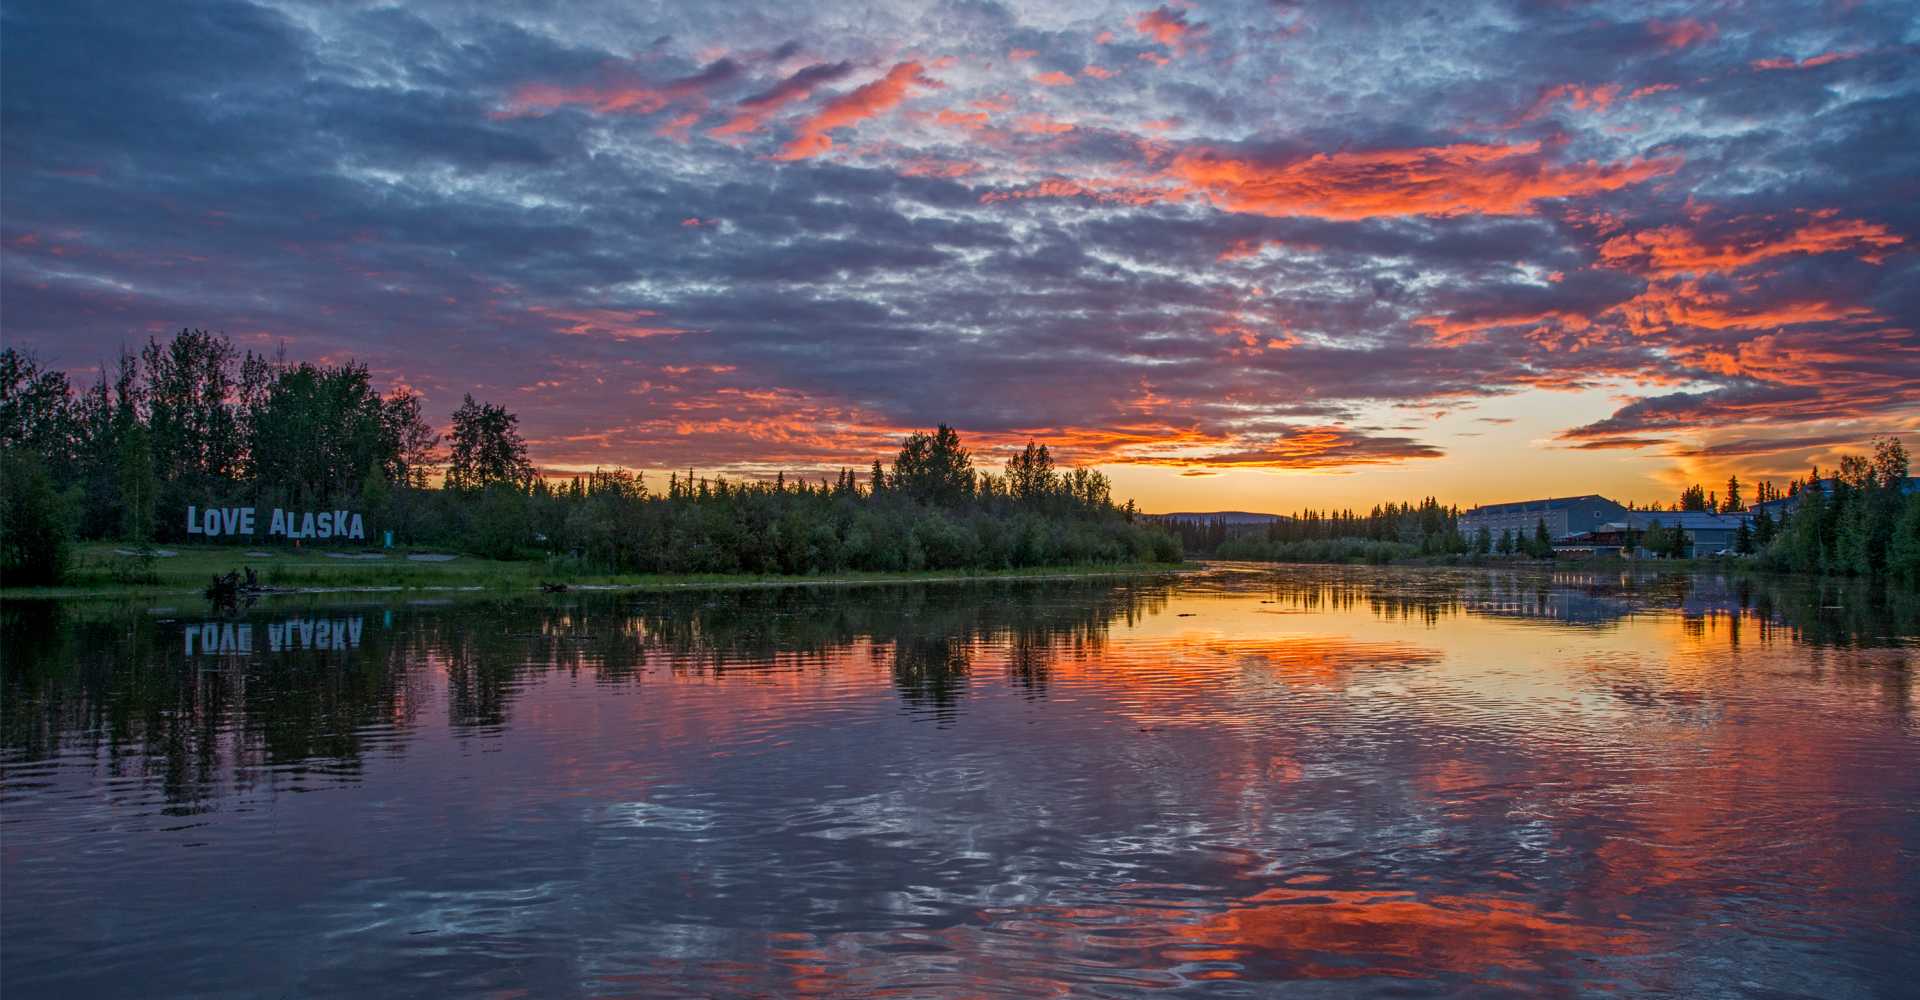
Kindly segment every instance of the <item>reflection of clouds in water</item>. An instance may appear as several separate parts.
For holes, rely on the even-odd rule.
[[[1517,986],[1509,976],[1535,974],[1606,976],[1654,944],[1648,935],[1630,927],[1602,926],[1513,897],[1443,895],[1426,900],[1412,893],[1278,887],[1214,909],[1222,885],[1136,882],[1072,906],[1008,898],[978,912],[974,921],[941,929],[769,934],[761,952],[780,966],[798,958],[806,966],[795,991],[811,995],[867,995],[889,988],[918,994],[955,989],[968,995],[1017,996],[1059,991],[1068,984],[1163,989],[1223,980],[1288,981],[1377,978],[1416,979],[1484,989]],[[677,971],[702,978],[725,970],[696,962]]]
[[[1284,967],[1289,977],[1348,978],[1456,973],[1490,984],[1506,971],[1537,970],[1577,954],[1614,957],[1648,945],[1642,934],[1590,925],[1571,915],[1548,913],[1523,899],[1442,895],[1424,901],[1408,893],[1279,888],[1267,890],[1208,919],[1178,928],[1176,934],[1195,943],[1168,950],[1174,956],[1237,962]],[[1205,978],[1242,978],[1228,975]]]
[[[694,981],[716,995],[1081,993],[1190,987],[1207,980],[1394,979],[1419,992],[1683,990],[1721,954],[1784,988],[1866,993],[1915,892],[1901,807],[1920,796],[1907,651],[1872,638],[1910,627],[1900,604],[1822,625],[1794,617],[1824,594],[1603,577],[1331,569],[1145,585],[1085,584],[654,596],[601,594],[393,609],[392,628],[366,629],[362,647],[195,670],[175,634],[135,617],[9,618],[6,723],[9,931],[95,949],[176,992],[239,990],[240,978],[172,978],[138,947],[162,933],[208,949],[225,913],[246,913],[253,926],[219,939],[237,963],[257,942],[328,938],[355,956],[314,964],[292,991],[339,993],[436,982],[551,992],[671,993]],[[13,922],[12,912],[56,913],[133,886],[118,919],[140,932],[94,941],[79,924]],[[1605,624],[1558,622],[1562,591],[1632,606]],[[58,849],[79,823],[112,864],[78,868]],[[198,853],[170,851],[167,810],[193,810]],[[1484,612],[1545,588],[1544,617]],[[194,922],[200,888],[230,887]],[[281,974],[256,963],[250,985]],[[1813,932],[1824,954],[1795,950]]]

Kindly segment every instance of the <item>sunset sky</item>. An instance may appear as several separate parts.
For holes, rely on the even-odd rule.
[[[1920,19],[1913,2],[1705,3],[820,3],[121,3],[26,1],[0,12],[0,317],[6,341],[84,379],[121,349],[186,326],[226,332],[245,349],[368,363],[382,387],[413,386],[441,422],[467,391],[515,409],[543,469],[695,468],[747,475],[863,467],[911,429],[953,423],[991,466],[1030,434],[1104,470],[1146,509],[1289,509],[1431,495],[1462,504],[1574,492],[1668,501],[1683,481],[1794,475],[1889,432],[1920,438]]]

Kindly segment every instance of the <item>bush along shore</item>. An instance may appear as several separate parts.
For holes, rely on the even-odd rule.
[[[979,471],[957,433],[945,426],[908,436],[891,460],[817,479],[738,480],[673,473],[663,489],[626,470],[550,479],[535,472],[512,412],[468,398],[453,413],[444,445],[422,416],[421,399],[403,388],[382,397],[363,365],[292,363],[239,352],[222,336],[187,330],[166,342],[155,340],[83,389],[11,349],[0,352],[0,586],[148,586],[195,571],[226,572],[247,563],[246,551],[272,542],[279,560],[259,559],[266,580],[409,581],[436,579],[557,580],[995,573],[1049,569],[1180,564],[1180,540],[1112,498],[1108,479],[1096,469],[1057,468],[1047,446],[1031,441],[998,471]],[[276,525],[282,510],[320,512],[320,525],[354,525],[348,545],[393,541],[399,548],[461,554],[466,563],[327,560],[312,550],[340,538],[289,549],[289,538],[239,534],[225,564],[209,568],[199,543],[210,526]],[[157,554],[193,548],[187,563]]]

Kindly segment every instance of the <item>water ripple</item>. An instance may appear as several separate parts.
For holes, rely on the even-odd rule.
[[[1711,577],[1242,568],[1178,580],[560,597],[327,606],[314,596],[250,611],[255,636],[286,622],[324,620],[353,647],[204,651],[205,623],[190,612],[7,605],[0,752],[0,984],[8,996],[262,995],[845,996],[1434,995],[1894,995],[1920,974],[1911,946],[1920,922],[1920,731],[1911,659],[1920,613],[1897,600]]]

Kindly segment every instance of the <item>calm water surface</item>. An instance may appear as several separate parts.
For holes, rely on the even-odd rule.
[[[0,994],[13,998],[109,996],[1224,996],[1623,995],[1841,998],[1916,995],[1920,922],[1920,603],[1912,596],[1686,577],[1229,568],[1182,579],[455,600],[283,599],[225,619],[201,607],[5,604],[0,800]]]

